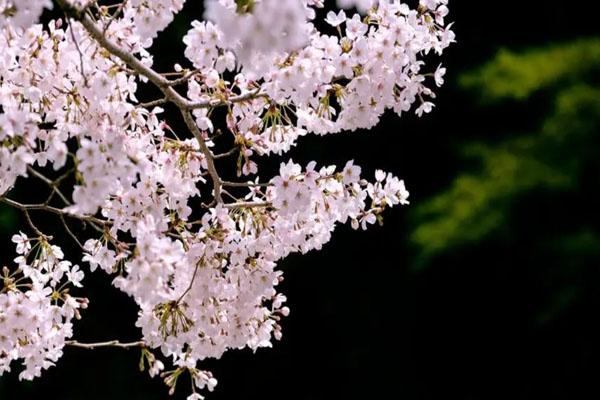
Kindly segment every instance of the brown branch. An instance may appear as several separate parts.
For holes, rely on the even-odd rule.
[[[143,341],[138,341],[125,343],[117,340],[108,341],[104,342],[90,343],[83,343],[73,340],[69,341],[65,341],[65,345],[73,347],[81,348],[91,350],[98,348],[113,347],[127,349],[137,347],[146,347],[146,343]]]
[[[36,235],[40,237],[41,238],[50,239],[50,237],[46,235],[38,229],[32,220],[27,209],[22,209],[23,213],[28,223]]]
[[[109,20],[103,28],[103,32],[106,33],[111,25],[117,17],[123,10],[126,5],[128,0],[124,0],[120,5],[119,3],[117,10],[113,13],[109,19]]]
[[[55,180],[50,179],[30,166],[27,166],[28,172],[32,174],[35,177],[41,180],[45,183],[52,189],[53,193],[58,194],[62,201],[67,205],[71,205],[70,201],[66,197],[61,191],[59,187],[60,182],[66,178],[71,172],[71,169],[66,173]],[[45,204],[48,204],[48,199]]]
[[[223,181],[221,182],[222,186],[231,187],[249,187],[247,188],[254,187],[269,187],[274,185],[270,183],[265,183],[245,182],[235,182]]]
[[[177,79],[169,81],[169,85],[173,86],[177,86],[187,82],[188,81],[194,76],[200,73],[200,70],[196,69],[187,73],[183,76]]]
[[[199,102],[191,102],[178,93],[172,86],[179,83],[184,79],[188,79],[196,73],[195,70],[181,78],[174,80],[169,80],[149,67],[145,65],[135,56],[115,43],[105,35],[105,31],[98,27],[95,21],[86,13],[87,9],[78,9],[67,0],[57,0],[58,4],[69,17],[80,22],[87,32],[97,43],[111,54],[119,59],[140,75],[145,77],[161,90],[166,100],[175,104],[180,110],[186,125],[198,142],[201,152],[206,156],[208,170],[213,182],[213,192],[217,203],[222,203],[221,190],[221,180],[214,164],[214,156],[206,144],[206,142],[192,116],[190,110],[201,108],[209,108],[238,102],[242,102],[266,96],[259,88],[247,93],[222,99],[211,99]]]
[[[234,148],[224,153],[214,155],[213,157],[216,161],[216,159],[221,159],[226,158],[233,155],[239,151],[239,149],[238,147],[234,147]]]
[[[105,36],[105,32],[85,13],[86,9],[80,10],[68,2],[68,0],[57,0],[58,4],[68,16],[80,22],[92,38],[96,40],[98,44],[107,50],[141,75],[146,77],[160,89],[165,95],[168,100],[174,103],[182,109],[192,109],[216,107],[251,100],[260,97],[266,97],[267,95],[261,92],[259,88],[247,93],[223,99],[212,99],[204,101],[196,102],[189,101],[171,87],[180,83],[194,75],[197,71],[193,71],[181,78],[174,80],[168,80],[160,74],[143,64],[140,60]]]
[[[207,168],[213,182],[214,197],[218,203],[222,203],[221,190],[221,180],[216,169],[212,152],[208,147],[203,137],[190,112],[182,109],[181,111],[184,121],[199,143],[200,149],[206,158],[207,164]]]
[[[73,27],[70,23],[69,18],[64,18],[67,20],[68,28],[70,32],[71,37],[73,41],[77,51],[79,55],[81,74],[83,78],[85,87],[89,87],[88,79],[84,69],[84,60],[83,62],[84,57],[74,33]]]
[[[69,227],[63,215],[59,215],[59,216],[64,227],[66,231],[69,235],[75,241],[82,251],[86,252],[87,251],[85,248],[76,236]]]
[[[110,222],[105,220],[100,219],[93,216],[70,213],[62,209],[57,208],[46,204],[23,204],[13,200],[6,197],[0,197],[0,201],[10,206],[18,209],[22,211],[41,210],[68,217],[100,225],[105,226],[110,224]]]
[[[216,170],[212,156],[212,153],[208,147],[189,111],[190,107],[190,102],[183,97],[171,87],[171,82],[150,68],[145,65],[136,57],[113,42],[105,36],[103,32],[89,16],[85,14],[84,10],[78,10],[65,0],[56,0],[62,9],[72,18],[79,21],[87,31],[91,37],[110,53],[120,59],[131,68],[141,75],[147,78],[161,90],[167,99],[179,107],[186,124],[197,140],[203,153],[207,159],[208,169],[213,181],[214,189],[214,195],[218,202],[221,202],[220,183],[220,179]]]
[[[102,47],[106,49],[109,53],[118,58],[139,74],[147,78],[162,91],[166,98],[182,108],[187,108],[188,101],[173,89],[168,83],[171,82],[144,64],[136,57],[128,51],[124,49],[105,36],[105,32],[86,14],[86,9],[81,10],[74,6],[67,0],[57,0],[58,4],[69,17],[81,23],[91,37]]]
[[[188,286],[184,292],[182,294],[177,301],[178,305],[180,303],[185,296],[189,293],[193,286],[194,282],[196,278],[199,267],[199,263],[197,263],[195,267],[193,275],[191,280]]]
[[[265,208],[272,207],[272,203],[270,202],[237,202],[239,203],[235,203],[225,204],[224,207],[228,209],[249,208]]]
[[[256,89],[250,92],[230,97],[223,99],[212,99],[204,101],[194,102],[190,102],[187,108],[192,109],[209,108],[213,107],[224,106],[231,104],[248,101],[258,98],[268,98],[267,94],[261,92],[260,89]]]
[[[159,99],[152,101],[144,103],[140,103],[138,106],[140,107],[147,108],[158,106],[164,104],[168,102],[168,99],[166,98],[161,98],[163,99]]]

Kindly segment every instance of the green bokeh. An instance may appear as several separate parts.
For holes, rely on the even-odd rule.
[[[484,102],[493,102],[504,99],[524,100],[535,92],[543,89],[552,88],[571,83],[579,82],[592,72],[597,70],[600,63],[600,38],[587,38],[572,42],[519,52],[515,52],[504,49],[499,51],[495,58],[478,69],[463,75],[459,78],[460,85],[464,88],[477,91]]]
[[[508,98],[524,99],[539,90],[550,89],[553,99],[550,111],[537,132],[521,135],[496,143],[467,143],[462,146],[463,156],[478,160],[479,168],[461,172],[454,180],[448,189],[417,205],[414,217],[416,222],[410,239],[418,249],[417,266],[424,266],[432,256],[463,246],[476,243],[496,231],[509,228],[509,214],[513,205],[521,197],[536,190],[576,191],[580,176],[585,165],[595,158],[596,147],[592,145],[600,124],[600,88],[587,82],[587,76],[600,68],[600,40],[588,39],[569,44],[517,53],[501,50],[494,60],[474,72],[468,73],[459,80],[465,89],[478,91],[488,103]]]
[[[14,210],[3,205],[0,205],[0,236],[8,235],[14,230],[18,222],[16,213]]]
[[[520,133],[519,121],[493,121],[507,130],[500,138],[487,138],[486,132],[481,132],[481,141],[464,143],[459,148],[462,157],[476,162],[470,167],[459,172],[446,189],[415,206],[412,216],[413,224],[410,240],[415,250],[414,269],[421,270],[435,263],[436,259],[454,255],[473,264],[474,259],[463,256],[505,242],[507,250],[519,246],[529,246],[529,250],[520,252],[513,260],[525,271],[532,271],[541,284],[548,287],[549,297],[538,307],[537,323],[549,322],[576,300],[586,288],[583,277],[600,263],[600,227],[594,212],[594,196],[600,183],[597,150],[600,145],[600,87],[595,79],[600,69],[600,39],[586,39],[544,48],[537,48],[517,53],[503,50],[489,63],[459,78],[460,86],[465,90],[478,94],[482,108],[499,107],[511,102],[526,108],[541,102],[546,111],[538,127],[527,133]],[[537,205],[552,210],[546,218],[556,217],[557,223],[543,223],[526,220],[535,213]]]

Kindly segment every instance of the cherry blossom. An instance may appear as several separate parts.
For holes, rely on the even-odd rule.
[[[160,376],[172,393],[182,378],[194,388],[188,399],[199,400],[218,384],[211,372],[201,369],[203,359],[221,357],[227,350],[269,347],[283,336],[281,321],[291,312],[277,286],[284,278],[279,263],[291,253],[321,250],[341,223],[360,230],[381,222],[388,207],[408,204],[409,193],[401,179],[377,169],[374,174],[350,161],[342,168],[315,162],[300,165],[285,155],[307,135],[335,134],[374,127],[388,109],[399,115],[413,110],[419,116],[433,111],[434,87],[443,85],[446,68],[429,66],[430,57],[441,54],[454,41],[445,0],[422,0],[416,10],[397,0],[337,0],[344,10],[328,12],[322,25],[315,21],[323,0],[206,0],[204,20],[198,15],[183,38],[185,62],[164,73],[153,69],[152,42],[184,7],[184,0],[130,0],[125,2],[0,0],[0,201],[22,212],[32,232],[13,235],[17,256],[12,267],[3,267],[0,288],[0,374],[10,371],[14,362],[22,361],[21,379],[33,379],[58,362],[66,346],[140,348],[143,368],[152,376]],[[139,308],[136,326],[140,328],[140,341],[88,343],[72,340],[74,321],[87,306],[84,283],[88,271],[111,280],[115,288],[129,295]],[[57,220],[81,249],[80,266],[66,259],[60,247],[34,224],[40,211]],[[42,204],[18,202],[13,187],[26,181],[47,187],[49,198]],[[66,18],[39,25],[40,14],[53,6],[61,9]],[[279,172],[270,177],[263,166],[265,157],[278,157]],[[156,98],[142,98],[140,87],[152,84],[161,95]],[[85,222],[85,235],[70,230],[72,220]],[[226,162],[236,173],[234,182],[222,177]],[[184,130],[170,128],[178,117],[186,125]]]
[[[12,361],[21,359],[24,367],[18,376],[22,379],[30,379],[40,376],[42,371],[55,364],[62,355],[66,340],[72,336],[72,318],[80,318],[79,310],[87,307],[87,299],[73,297],[69,294],[68,285],[80,287],[84,275],[78,266],[72,266],[70,262],[61,260],[64,256],[59,247],[51,245],[44,237],[36,238],[28,238],[24,233],[12,237],[17,246],[16,251],[19,255],[15,260],[17,267],[12,273],[6,266],[2,269],[3,288],[0,292],[0,373],[10,371]]]

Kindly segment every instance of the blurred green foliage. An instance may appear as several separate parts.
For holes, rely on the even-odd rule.
[[[477,161],[477,167],[460,173],[446,190],[421,203],[414,211],[414,228],[410,238],[417,251],[415,268],[426,267],[434,257],[479,244],[500,233],[510,237],[514,228],[513,212],[523,199],[536,193],[568,193],[582,196],[583,201],[587,176],[592,172],[592,185],[600,186],[597,173],[600,169],[598,157],[600,117],[600,88],[594,80],[600,69],[600,39],[587,39],[540,49],[534,49],[518,53],[502,50],[489,63],[460,77],[459,84],[463,89],[478,93],[486,106],[515,101],[525,106],[537,92],[543,94],[543,100],[548,102],[548,112],[536,132],[516,135],[520,130],[519,121],[489,121],[507,128],[506,139],[493,143],[468,143],[462,146],[463,156]],[[587,223],[584,217],[574,233],[556,232],[557,240],[551,251],[559,254],[577,255],[590,249],[598,249],[600,241],[592,222]],[[536,232],[541,241],[548,232]],[[561,205],[556,203],[557,211]]]
[[[18,222],[16,212],[12,209],[6,206],[1,205],[0,208],[0,235],[7,235],[13,232]]]
[[[499,51],[493,60],[476,70],[460,77],[459,82],[462,87],[478,91],[483,101],[497,101],[503,99],[524,100],[538,90],[572,82],[580,82],[582,77],[597,69],[600,64],[600,39],[590,38],[544,48],[534,49],[521,53],[517,53],[504,49]]]

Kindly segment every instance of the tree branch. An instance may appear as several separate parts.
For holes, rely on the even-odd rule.
[[[214,107],[237,102],[242,102],[267,95],[260,92],[260,88],[244,94],[222,99],[212,99],[200,102],[191,102],[178,93],[173,86],[182,82],[193,76],[198,71],[193,71],[182,78],[175,80],[169,80],[141,62],[138,58],[108,38],[105,33],[90,16],[86,14],[87,9],[79,9],[71,4],[68,0],[57,0],[58,4],[69,17],[80,22],[87,32],[97,43],[111,54],[119,59],[132,69],[149,80],[161,90],[167,100],[175,104],[180,110],[187,127],[195,137],[199,144],[201,152],[206,156],[208,170],[213,182],[214,197],[217,203],[222,203],[221,190],[221,181],[214,163],[214,156],[208,147],[201,133],[190,112],[193,109]]]
[[[166,98],[182,108],[187,108],[188,101],[184,98],[171,87],[168,80],[144,64],[135,56],[106,37],[104,32],[86,13],[86,9],[80,10],[71,4],[66,0],[56,0],[67,16],[81,23],[88,33],[100,46],[104,48],[111,54],[117,57],[131,68],[141,75],[147,78],[161,90]]]
[[[185,83],[191,79],[194,76],[200,73],[200,70],[196,69],[196,70],[191,71],[186,74],[178,79],[172,80],[168,83],[172,86],[176,86]]]
[[[110,222],[105,220],[100,219],[93,216],[88,216],[71,213],[55,207],[44,204],[23,204],[8,198],[4,197],[0,197],[0,201],[10,206],[18,209],[25,212],[31,210],[41,210],[50,212],[55,214],[69,217],[104,226],[110,224]]]
[[[238,147],[234,147],[234,148],[224,153],[214,155],[213,158],[216,159],[221,159],[226,158],[233,155],[238,152],[239,152],[240,149]]]
[[[237,202],[239,203],[235,203],[225,204],[224,207],[228,209],[249,208],[265,208],[272,207],[272,203],[270,202]]]
[[[247,101],[259,97],[266,97],[266,94],[260,92],[260,88],[253,91],[224,99],[211,99],[206,101],[196,102],[192,102],[183,97],[171,87],[187,80],[198,71],[193,71],[182,78],[170,81],[149,67],[145,65],[136,57],[126,50],[121,47],[105,36],[104,30],[98,27],[96,23],[85,13],[87,9],[81,10],[74,6],[67,0],[56,0],[59,5],[69,17],[80,22],[94,40],[107,51],[121,60],[131,68],[141,75],[147,78],[159,88],[164,93],[166,98],[182,109],[193,109],[214,107],[239,102]]]
[[[190,112],[182,109],[181,111],[184,121],[199,143],[200,149],[206,157],[207,163],[207,168],[213,182],[213,188],[215,200],[219,203],[222,203],[221,190],[221,180],[216,169],[212,152],[208,147],[203,137]]]
[[[72,231],[69,227],[67,222],[63,215],[61,213],[60,218],[62,223],[65,229],[71,238],[75,241],[81,250],[85,252],[87,251],[77,237]]]
[[[67,205],[72,205],[69,201],[59,188],[59,185],[62,180],[66,178],[70,172],[69,171],[64,175],[53,181],[47,177],[30,166],[27,167],[29,173],[33,174],[37,178],[41,180],[51,188],[53,192],[57,193],[63,202]]]
[[[91,350],[98,348],[113,347],[127,349],[137,347],[146,347],[145,341],[138,341],[126,343],[121,342],[117,340],[108,341],[104,342],[90,343],[83,343],[73,340],[69,341],[65,341],[65,345],[75,347]]]
[[[196,109],[223,106],[230,104],[248,101],[261,97],[268,98],[267,94],[261,92],[260,89],[256,89],[253,91],[235,96],[229,97],[223,100],[219,99],[212,99],[204,101],[196,102],[191,102],[187,105],[189,109]]]
[[[249,187],[247,188],[254,187],[269,187],[274,185],[270,183],[243,182],[237,182],[221,181],[222,185],[228,187]]]
[[[166,98],[161,98],[163,99],[159,99],[151,101],[145,103],[141,103],[137,106],[139,107],[148,108],[158,106],[164,104],[168,102],[168,99]]]

